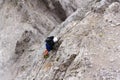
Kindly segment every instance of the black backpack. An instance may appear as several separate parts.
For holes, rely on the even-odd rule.
[[[52,46],[54,45],[54,40],[53,42],[54,36],[49,36],[51,37],[47,37],[47,39],[45,41],[46,43]]]

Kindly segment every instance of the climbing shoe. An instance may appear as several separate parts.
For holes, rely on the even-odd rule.
[[[49,57],[48,50],[45,50],[44,54],[44,58],[48,58]]]
[[[45,59],[49,57],[49,54],[45,55],[44,56]]]

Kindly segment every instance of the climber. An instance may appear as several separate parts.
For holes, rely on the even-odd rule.
[[[44,53],[44,57],[49,55],[48,52],[50,52],[53,48],[54,44],[58,41],[58,38],[53,36],[49,36],[51,37],[47,37],[46,41],[45,39],[46,45],[46,49]]]

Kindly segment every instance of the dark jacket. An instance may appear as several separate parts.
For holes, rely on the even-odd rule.
[[[51,37],[47,37],[46,41],[45,39],[46,45],[46,49],[49,51],[53,49],[54,44],[55,44],[53,40],[54,38],[54,36],[49,36]]]

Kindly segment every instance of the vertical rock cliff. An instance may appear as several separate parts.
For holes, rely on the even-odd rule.
[[[119,38],[120,32],[120,0],[62,0],[1,0],[0,3],[0,80],[120,80],[120,59],[119,61],[120,55],[120,36]],[[45,49],[45,44],[44,40],[45,40],[47,36],[52,36],[56,36],[60,38],[59,42],[56,45],[56,49],[52,50],[49,54],[50,54],[49,58],[45,59],[43,57],[43,53]]]

